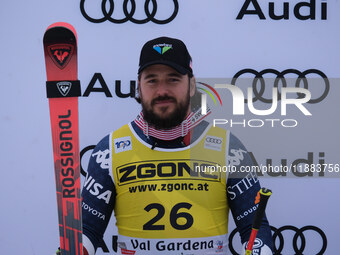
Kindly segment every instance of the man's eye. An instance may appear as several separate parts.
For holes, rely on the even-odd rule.
[[[152,83],[156,83],[156,80],[154,79],[150,79],[152,80],[148,80],[147,83],[154,84]]]

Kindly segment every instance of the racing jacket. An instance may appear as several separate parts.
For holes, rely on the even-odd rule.
[[[249,239],[253,217],[258,205],[254,202],[261,185],[255,173],[243,169],[254,164],[246,149],[238,139],[228,131],[214,127],[203,121],[190,132],[191,139],[187,144],[183,138],[167,141],[160,140],[150,136],[146,136],[133,121],[103,138],[94,149],[91,156],[82,192],[83,244],[89,255],[93,255],[100,245],[112,213],[114,211],[118,231],[117,254],[176,254],[191,255],[226,254],[227,250],[228,217],[230,209],[244,246]],[[257,254],[266,255],[272,254],[272,241],[271,230],[265,216],[257,236]]]

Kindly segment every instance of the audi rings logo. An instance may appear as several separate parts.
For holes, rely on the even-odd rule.
[[[206,142],[217,144],[221,144],[222,143],[222,139],[215,138],[211,137],[208,137],[204,140],[206,140]]]
[[[253,96],[253,102],[258,100],[264,103],[272,103],[272,99],[266,98],[264,97],[265,89],[269,87],[267,83],[272,80],[263,77],[263,75],[268,74],[272,74],[277,77],[274,77],[272,87],[277,88],[280,83],[283,87],[287,87],[287,82],[288,80],[287,75],[297,75],[297,78],[295,80],[295,87],[299,88],[302,82],[304,88],[308,90],[312,80],[317,80],[312,78],[308,79],[306,75],[313,75],[318,77],[318,86],[320,83],[323,87],[323,91],[320,95],[314,96],[307,103],[313,104],[318,103],[325,99],[328,94],[330,89],[330,85],[329,81],[327,77],[322,71],[315,69],[309,69],[302,72],[295,69],[287,69],[281,72],[274,69],[266,69],[259,72],[253,69],[243,69],[235,74],[233,78],[231,84],[235,85],[240,77],[245,74],[251,74],[255,76],[252,83]],[[278,91],[278,100],[281,100],[281,95]],[[298,93],[298,98],[304,97]],[[247,99],[245,99],[245,103],[247,103]],[[257,86],[259,82],[260,86]]]
[[[324,232],[319,228],[315,226],[307,226],[300,228],[300,229],[294,226],[291,226],[287,225],[289,226],[284,226],[277,229],[276,228],[271,226],[272,231],[274,231],[273,238],[274,248],[275,254],[282,254],[282,251],[284,247],[284,238],[282,234],[283,231],[290,230],[294,232],[295,232],[292,243],[295,254],[305,254],[303,253],[306,247],[306,238],[304,234],[304,232],[310,231],[313,232],[321,237],[322,241],[322,246],[318,252],[315,254],[320,254],[320,255],[325,253],[327,246],[327,238]],[[277,239],[278,237],[279,243],[279,247],[276,247]]]
[[[166,24],[172,21],[177,16],[179,8],[178,0],[173,0],[173,7],[172,14],[164,19],[156,18],[156,16],[158,9],[157,0],[145,0],[144,6],[145,18],[143,17],[139,19],[135,17],[136,9],[137,9],[135,0],[124,0],[122,8],[125,17],[121,18],[115,18],[115,11],[118,7],[113,0],[101,0],[101,11],[103,16],[99,18],[90,17],[85,7],[85,0],[80,0],[80,9],[83,16],[89,21],[95,23],[101,23],[107,21],[117,24],[121,24],[130,21],[136,24],[144,24],[150,21],[157,24]],[[164,0],[161,1],[164,3]]]
[[[294,250],[294,254],[298,255],[307,254],[311,254],[304,250],[312,249],[316,251],[316,252],[312,254],[318,254],[320,255],[325,254],[327,247],[327,238],[324,232],[319,228],[311,225],[300,228],[291,225],[287,225],[279,228],[271,227],[273,234],[273,255],[292,254],[292,252],[287,253],[287,250],[292,249]],[[233,239],[238,231],[235,229],[229,234],[229,249],[233,255],[239,255],[235,250],[233,246]],[[312,234],[318,236],[322,241],[321,245],[320,247],[319,242],[311,241],[308,242],[306,235],[310,235],[308,234]],[[294,234],[291,241],[285,242],[284,234],[289,232],[293,231]],[[285,248],[285,252],[283,253],[284,248]]]

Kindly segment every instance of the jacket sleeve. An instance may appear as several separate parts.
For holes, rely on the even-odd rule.
[[[234,135],[230,134],[229,141],[229,145],[227,159],[227,163],[232,167],[227,182],[227,193],[229,206],[240,236],[244,248],[249,239],[252,227],[253,218],[257,209],[258,205],[255,201],[257,194],[261,188],[259,180],[253,166],[255,165],[248,151],[244,146]],[[257,234],[254,246],[259,252],[255,254],[266,255],[272,254],[273,244],[271,230],[266,216],[264,216],[261,226]]]
[[[114,181],[112,177],[112,172],[110,172],[111,165],[110,136],[108,135],[101,140],[94,149],[90,157],[86,178],[82,190],[82,209],[83,231],[83,238],[84,254],[94,255],[95,252],[102,242],[103,236],[108,224],[114,207],[115,199],[115,190]]]

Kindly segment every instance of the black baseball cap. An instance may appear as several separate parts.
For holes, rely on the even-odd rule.
[[[185,44],[181,40],[173,38],[165,37],[160,37],[149,41],[145,43],[141,51],[139,63],[138,75],[147,67],[156,64],[163,64],[169,66],[173,68],[177,71],[182,74],[189,74],[189,77],[193,75],[191,64],[192,60],[190,55]]]

